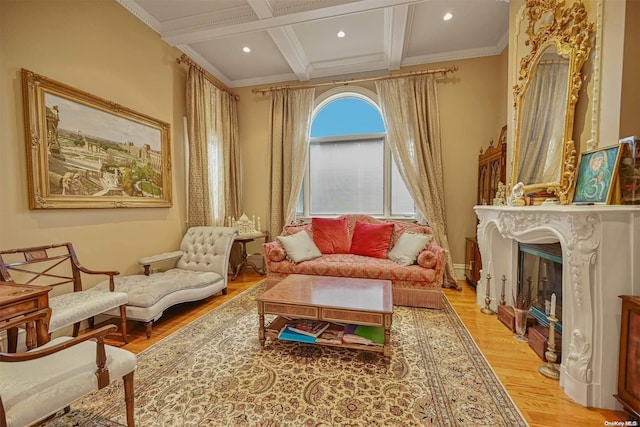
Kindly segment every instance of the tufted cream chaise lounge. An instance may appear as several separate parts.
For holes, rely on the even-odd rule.
[[[158,320],[166,309],[178,303],[203,299],[219,292],[226,294],[228,275],[229,256],[237,231],[234,227],[191,227],[182,239],[179,251],[142,258],[138,262],[145,267],[145,274],[127,276],[115,279],[115,290],[129,294],[126,308],[127,319],[144,322],[147,330],[147,338],[151,336],[153,322]],[[174,259],[178,259],[174,268],[160,273],[149,274],[151,263],[164,262]],[[90,290],[96,292],[108,291],[108,282],[104,281]],[[119,315],[115,310],[109,310],[105,314],[114,316]]]

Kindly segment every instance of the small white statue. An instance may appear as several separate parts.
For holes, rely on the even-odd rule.
[[[240,236],[259,234],[260,224],[260,219],[258,216],[257,222],[255,216],[252,216],[252,219],[249,219],[247,215],[244,212],[241,217],[236,221],[234,217],[231,221],[231,227],[237,228]]]
[[[506,203],[506,186],[502,182],[498,182],[497,190],[495,196],[493,200],[493,205],[500,206],[504,206]]]

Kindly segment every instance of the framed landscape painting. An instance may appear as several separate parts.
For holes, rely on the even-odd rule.
[[[171,187],[170,125],[112,102],[100,98],[22,68],[29,202],[30,209],[79,208],[166,207],[172,206]]]
[[[606,204],[610,202],[613,192],[613,185],[615,182],[619,161],[620,145],[608,147],[581,153],[573,202],[580,203]]]

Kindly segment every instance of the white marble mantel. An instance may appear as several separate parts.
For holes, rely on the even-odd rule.
[[[476,231],[483,264],[482,278],[477,286],[477,302],[480,307],[485,305],[486,275],[491,274],[490,286],[491,308],[496,310],[502,287],[501,276],[507,276],[505,295],[508,306],[512,304],[512,287],[517,276],[518,242],[531,243],[549,243],[560,242],[563,256],[563,320],[562,358],[560,368],[560,385],[568,396],[584,406],[614,409],[621,409],[613,396],[617,391],[617,377],[621,308],[619,295],[640,295],[640,206],[604,205],[586,206],[556,205],[519,207],[497,206],[476,206],[474,209],[480,221]]]

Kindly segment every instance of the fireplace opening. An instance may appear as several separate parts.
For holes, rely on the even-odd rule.
[[[519,243],[518,274],[518,293],[529,287],[532,302],[530,313],[536,320],[538,324],[548,328],[549,324],[547,317],[551,311],[552,295],[555,294],[555,314],[559,320],[555,325],[556,332],[562,333],[562,252],[560,242],[551,244],[537,244]]]

